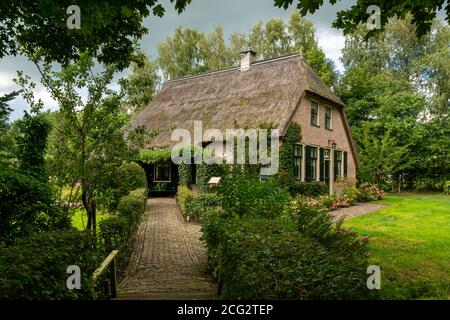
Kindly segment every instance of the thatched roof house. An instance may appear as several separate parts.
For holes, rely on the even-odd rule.
[[[341,151],[352,155],[350,163],[346,163],[346,175],[354,176],[358,160],[344,110],[344,102],[323,82],[306,62],[302,55],[298,54],[256,62],[256,54],[250,50],[242,53],[241,65],[236,67],[200,75],[184,77],[166,82],[149,106],[137,115],[132,122],[133,127],[143,126],[149,130],[156,130],[160,133],[148,143],[147,148],[168,148],[174,144],[170,138],[172,128],[182,128],[193,131],[194,121],[202,121],[204,127],[224,130],[230,128],[257,128],[262,125],[270,124],[274,127],[278,127],[282,137],[293,120],[302,126],[303,138],[301,142],[302,154],[311,149],[305,150],[307,145],[323,149],[339,146]],[[310,166],[303,165],[297,174],[299,179],[320,180],[319,170],[312,168],[317,172],[305,172]],[[317,123],[311,123],[311,112],[315,113]],[[314,111],[311,111],[311,104],[318,104],[313,107]],[[332,118],[327,120],[323,116]],[[306,155],[301,161],[306,160]]]

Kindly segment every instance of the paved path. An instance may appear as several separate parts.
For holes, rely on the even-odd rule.
[[[353,206],[346,208],[341,208],[337,210],[329,212],[334,218],[336,222],[339,218],[344,217],[344,219],[349,219],[358,216],[370,213],[381,209],[387,207],[386,205],[381,205],[369,203],[358,203],[354,206]]]
[[[175,199],[169,198],[151,198],[149,202],[138,232],[130,262],[118,289],[118,299],[216,299],[216,288],[205,273],[206,260],[204,247],[199,239],[201,234],[199,226],[185,223],[178,210]]]

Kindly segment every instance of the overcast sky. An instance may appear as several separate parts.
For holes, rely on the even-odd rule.
[[[194,0],[182,14],[178,15],[167,0],[163,0],[167,13],[161,18],[152,16],[146,19],[145,26],[149,28],[149,32],[142,40],[142,48],[153,60],[157,55],[157,45],[173,33],[178,26],[197,28],[205,32],[210,32],[216,25],[221,25],[224,30],[224,35],[226,39],[234,32],[248,32],[252,26],[260,20],[266,21],[272,18],[281,18],[287,21],[294,10],[295,6],[286,11],[273,6],[274,0]],[[314,23],[319,44],[324,51],[327,57],[333,60],[340,71],[342,71],[342,66],[339,60],[344,43],[344,38],[341,31],[331,28],[331,23],[334,19],[338,10],[349,7],[356,1],[353,0],[343,0],[332,7],[328,4],[323,7],[312,16],[308,16]],[[46,90],[40,83],[40,78],[34,65],[29,62],[23,57],[5,57],[0,62],[0,95],[10,92],[18,87],[12,81],[16,74],[16,70],[22,70],[32,77],[33,81],[37,84],[35,93],[36,97],[44,101],[46,108],[55,109],[57,105]],[[29,109],[22,98],[18,98],[10,105],[14,110],[11,116],[11,120],[22,117],[23,111]],[[125,76],[126,72],[118,76]]]

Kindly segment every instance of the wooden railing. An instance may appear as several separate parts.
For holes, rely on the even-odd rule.
[[[108,277],[104,280],[103,285],[105,292],[105,296],[112,298],[117,298],[117,289],[116,266],[116,255],[118,254],[118,250],[113,250],[110,254],[102,263],[98,269],[94,272],[92,277],[93,285],[92,294],[92,298],[95,299],[96,297],[94,290],[94,287],[98,279],[105,271],[109,271]]]

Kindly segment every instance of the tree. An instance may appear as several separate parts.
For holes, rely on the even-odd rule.
[[[159,56],[157,63],[166,79],[176,78],[184,76],[208,72],[231,66],[233,62],[229,51],[225,44],[223,36],[223,31],[221,27],[216,27],[211,34],[207,35],[197,29],[180,27],[175,30],[174,35],[166,38],[164,42],[159,45],[158,50]]]
[[[217,26],[211,34],[205,34],[196,29],[186,28],[178,28],[173,36],[167,38],[159,47],[159,53],[158,64],[166,78],[174,78],[208,72],[231,67],[239,63],[241,51],[250,48],[258,53],[259,59],[268,59],[301,52],[308,63],[321,78],[329,85],[333,85],[337,79],[337,75],[333,62],[325,57],[325,53],[319,47],[315,35],[315,31],[312,22],[301,17],[298,13],[294,13],[287,25],[282,19],[271,19],[265,25],[261,20],[247,34],[241,33],[235,33],[230,36],[230,45],[226,44],[223,37],[223,29]]]
[[[97,197],[108,190],[110,183],[123,161],[130,157],[131,153],[124,140],[122,129],[128,119],[128,115],[123,112],[119,95],[113,91],[107,88],[117,68],[112,65],[107,65],[102,72],[95,74],[92,70],[94,63],[93,58],[83,54],[76,63],[62,67],[60,71],[52,71],[50,64],[38,65],[41,72],[44,84],[52,94],[53,98],[59,102],[58,118],[55,123],[53,142],[48,153],[48,159],[53,181],[61,187],[68,185],[79,185],[81,190],[81,201],[88,215],[87,230],[91,230],[95,235],[96,223]],[[88,95],[85,101],[79,91],[85,89]],[[28,92],[28,88],[23,87],[24,92]],[[21,81],[25,85],[27,81]]]
[[[377,5],[380,9],[381,13],[380,20],[381,24],[379,29],[373,29],[367,33],[367,38],[378,32],[382,31],[385,25],[389,23],[390,18],[396,17],[401,19],[405,18],[408,14],[412,14],[412,22],[416,28],[416,35],[420,37],[426,34],[430,29],[433,21],[436,17],[436,13],[444,7],[446,0],[430,0],[426,1],[406,0],[397,1],[365,0],[358,0],[350,9],[338,11],[336,20],[331,24],[336,28],[342,29],[346,35],[351,33],[356,30],[359,24],[367,22],[372,13],[368,8],[373,5]],[[317,0],[301,1],[299,0],[296,7],[303,17],[309,13],[313,14],[317,10],[324,4],[324,0]],[[276,6],[286,9],[293,5],[293,0],[274,0]],[[450,23],[450,3],[447,2],[445,9],[447,15],[446,20]],[[332,6],[340,0],[330,0],[328,1]]]
[[[150,60],[148,56],[141,52],[139,63],[135,62],[131,62],[131,74],[125,79],[121,79],[120,83],[123,97],[123,105],[126,111],[131,114],[138,112],[144,107],[148,105],[150,101],[152,101],[157,88],[160,84],[161,80],[157,72],[157,64]]]
[[[10,114],[12,110],[7,104],[14,99],[20,92],[15,91],[0,97],[0,162],[11,157],[11,152],[13,148],[14,144],[14,139],[10,131],[10,126],[8,122]]]
[[[64,64],[79,58],[81,53],[87,53],[98,58],[100,62],[117,64],[121,69],[127,67],[133,58],[133,39],[140,39],[148,30],[141,24],[145,18],[152,14],[160,17],[164,15],[165,10],[158,0],[141,0],[101,1],[79,0],[75,2],[80,9],[81,29],[68,29],[66,22],[69,17],[67,13],[68,7],[74,4],[73,1],[49,0],[25,0],[21,1],[9,0],[2,0],[0,4],[0,59],[7,55],[14,55],[23,50],[29,54],[40,52],[47,62],[56,61]],[[175,3],[175,8],[180,14],[192,0],[170,0],[171,3]]]

